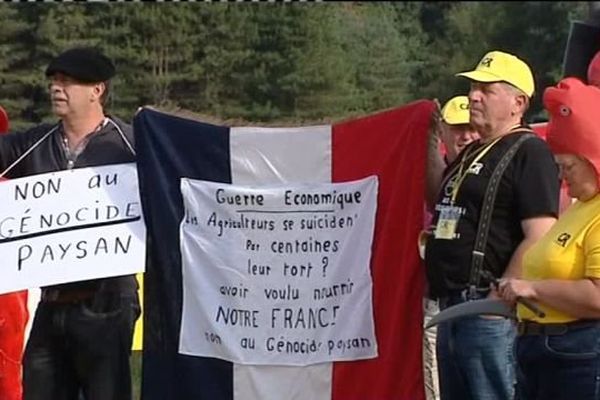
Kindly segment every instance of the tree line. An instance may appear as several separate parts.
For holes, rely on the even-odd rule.
[[[82,45],[98,47],[114,60],[118,73],[112,84],[108,107],[110,112],[130,120],[139,106],[152,105],[169,110],[187,110],[225,120],[236,118],[244,121],[270,123],[302,123],[338,120],[397,106],[422,98],[437,98],[441,101],[468,91],[468,81],[452,76],[457,72],[472,69],[487,50],[500,49],[517,54],[531,65],[536,79],[537,92],[529,116],[530,120],[544,117],[540,99],[542,89],[557,82],[561,77],[563,58],[571,21],[587,16],[587,2],[428,2],[256,3],[154,3],[128,2],[42,3],[0,3],[0,105],[7,110],[14,128],[21,129],[35,123],[52,120],[44,71],[52,57],[68,47]]]

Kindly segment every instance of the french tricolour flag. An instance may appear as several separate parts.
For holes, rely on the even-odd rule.
[[[429,101],[419,101],[398,108],[332,125],[291,128],[226,127],[213,125],[145,109],[141,110],[134,119],[141,196],[148,230],[148,264],[145,275],[144,312],[144,337],[142,395],[144,400],[359,400],[423,399],[422,356],[422,301],[424,276],[418,254],[417,238],[423,224],[423,204],[426,133],[434,104]],[[379,356],[366,360],[323,363],[300,367],[289,366],[242,365],[219,359],[186,355],[178,353],[182,314],[182,262],[180,250],[180,225],[184,212],[179,178],[185,177],[207,181],[248,185],[312,182],[343,182],[357,180],[372,175],[378,176],[379,188],[370,268],[373,281],[373,315]]]

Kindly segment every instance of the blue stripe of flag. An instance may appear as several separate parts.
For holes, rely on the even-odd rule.
[[[231,183],[231,175],[229,147],[229,128],[199,122],[164,114],[148,109],[142,109],[135,117],[133,122],[136,144],[140,192],[148,234],[147,268],[144,281],[144,340],[142,398],[148,400],[192,399],[199,400],[233,400],[233,363],[216,359],[186,356],[178,353],[182,303],[182,280],[179,238],[179,226],[183,213],[183,204],[179,186],[181,176],[217,182]]]

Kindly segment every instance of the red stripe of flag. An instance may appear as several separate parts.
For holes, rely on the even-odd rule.
[[[357,179],[376,174],[379,178],[378,205],[371,268],[374,285],[373,292],[374,316],[379,355],[376,359],[351,362],[339,362],[334,364],[332,400],[339,400],[424,399],[422,364],[422,304],[424,273],[417,249],[417,237],[423,225],[423,215],[426,148],[426,134],[434,104],[430,101],[418,101],[403,107],[339,124],[333,127],[333,182],[339,182]]]

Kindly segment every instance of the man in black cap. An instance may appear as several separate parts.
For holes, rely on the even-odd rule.
[[[132,397],[129,359],[134,326],[140,312],[135,275],[68,283],[42,288],[40,303],[37,308],[23,362],[24,400],[59,400],[77,399],[82,392],[86,400],[128,400]],[[57,124],[37,126],[26,132],[0,137],[0,176],[14,178],[67,169],[133,162],[135,157],[131,127],[104,112],[104,102],[108,93],[109,81],[115,74],[115,66],[105,55],[92,48],[74,48],[64,52],[51,61],[46,71],[53,113],[60,119]]]

